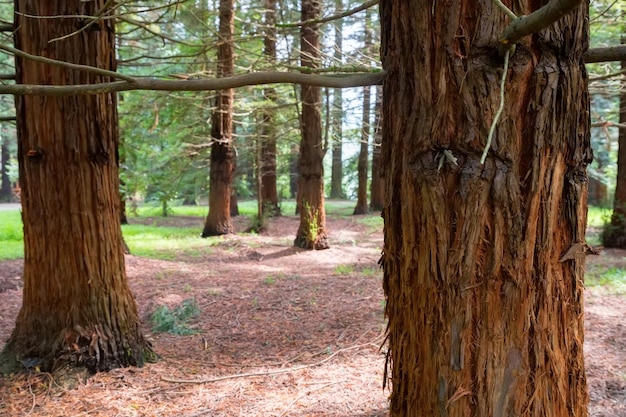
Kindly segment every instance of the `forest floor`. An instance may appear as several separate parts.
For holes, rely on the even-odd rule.
[[[328,219],[331,248],[322,252],[304,251],[291,247],[298,219],[288,216],[272,220],[266,233],[259,235],[233,235],[220,238],[218,243],[193,252],[183,251],[172,261],[127,256],[128,278],[143,320],[143,329],[162,360],[141,368],[119,369],[80,380],[72,390],[58,385],[50,375],[36,372],[0,379],[0,416],[246,416],[386,416],[388,391],[382,389],[384,362],[384,299],[381,285],[382,273],[378,267],[382,244],[382,231],[359,216]],[[586,363],[591,402],[590,416],[626,416],[626,293],[609,286],[589,287],[586,298]],[[0,262],[0,347],[7,341],[20,306],[22,261]],[[180,318],[176,328],[182,335],[154,332],[153,313],[163,305],[175,312],[180,305],[196,306],[199,314]],[[626,266],[626,251],[607,251],[587,261],[596,271]],[[169,218],[169,225],[202,225],[202,218]],[[238,230],[244,230],[246,220],[238,220]]]

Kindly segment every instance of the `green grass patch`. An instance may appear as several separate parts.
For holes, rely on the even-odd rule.
[[[594,227],[601,228],[603,227],[604,223],[609,221],[611,216],[612,210],[607,208],[602,207],[588,206],[587,220],[588,226]]]
[[[6,211],[0,211],[0,261],[2,260],[19,259],[24,257],[23,228],[20,210],[8,210]]]
[[[608,287],[614,289],[626,289],[626,268],[614,267],[608,267],[601,265],[595,265],[591,266],[588,266],[585,275],[585,284],[589,287],[599,287],[597,286]]]
[[[209,251],[208,247],[215,245],[218,241],[217,238],[208,238],[204,239],[200,238],[200,230],[196,228],[161,227],[141,225],[124,225],[122,227],[124,238],[130,249],[132,255],[167,260],[173,260],[181,254],[193,257],[201,257]]]
[[[367,226],[369,231],[372,232],[381,230],[382,232],[384,225],[384,220],[380,215],[376,214],[377,215],[371,215],[361,218],[356,221],[361,224]]]
[[[355,270],[355,269],[353,265],[339,265],[335,268],[334,273],[337,275],[348,275],[352,274]]]

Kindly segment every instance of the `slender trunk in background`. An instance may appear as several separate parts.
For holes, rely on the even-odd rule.
[[[367,199],[368,162],[369,154],[369,145],[371,122],[371,86],[365,86],[363,90],[363,115],[361,131],[360,149],[357,168],[358,176],[357,201],[353,214],[357,215],[369,213],[369,207]],[[372,45],[371,11],[368,8],[364,21],[364,42],[363,49],[366,55],[369,55]]]
[[[277,169],[276,160],[277,156],[276,133],[274,125],[273,115],[277,99],[276,89],[268,87],[263,90],[265,105],[262,113],[261,134],[261,149],[259,165],[260,185],[259,198],[260,202],[258,215],[259,219],[265,216],[276,216],[280,215],[276,182],[277,176]],[[276,0],[264,0],[265,8],[265,17],[264,54],[270,67],[274,67],[276,60]]]
[[[370,118],[371,96],[371,88],[367,86],[363,88],[363,116],[361,132],[360,151],[358,157],[358,165],[357,169],[358,173],[358,179],[357,200],[353,215],[359,215],[369,213],[369,208],[367,198],[368,161],[369,142],[370,132]]]
[[[332,110],[332,141],[331,185],[330,198],[335,199],[342,199],[346,198],[343,188],[343,142],[343,131],[342,127],[343,121],[343,103],[342,88],[333,89]],[[342,64],[343,46],[343,19],[339,19],[334,22],[335,31],[334,52],[334,65],[340,66]],[[343,0],[335,0],[335,13],[338,14],[343,11]]]
[[[620,127],[618,135],[618,159],[617,163],[618,169],[611,222],[605,226],[602,238],[604,246],[616,248],[626,248],[626,129]],[[623,80],[620,96],[619,105],[619,123],[626,126],[626,81]],[[621,67],[622,71],[626,71],[626,61],[621,61]],[[626,44],[626,36],[622,36],[622,44]]]
[[[10,180],[8,174],[9,150],[8,144],[8,140],[5,136],[0,139],[1,144],[0,147],[0,157],[1,161],[0,166],[0,202],[7,202],[11,201],[12,197],[12,193]]]
[[[384,79],[382,167],[386,185],[383,263],[386,300],[389,381],[390,386],[390,416],[468,417],[505,416],[586,417],[588,400],[583,353],[584,325],[583,303],[587,181],[586,167],[591,160],[587,75],[582,57],[588,46],[588,3],[584,3],[552,25],[519,42],[506,73],[504,108],[484,164],[480,162],[491,124],[500,104],[500,83],[505,62],[498,52],[498,41],[510,20],[492,0],[460,0],[453,3],[433,2],[424,8],[405,0],[385,0],[380,2]],[[507,3],[518,16],[527,15],[546,2],[523,0]]]
[[[322,140],[321,111],[321,88],[305,85],[301,85],[301,91],[302,113],[301,118],[301,130],[302,136],[298,168],[299,176],[297,194],[298,204],[300,211],[300,225],[294,242],[295,246],[307,249],[325,249],[329,247],[326,229],[324,198],[323,158],[325,150]],[[301,26],[301,67],[314,68],[319,67],[320,52],[319,25],[315,23],[307,23]],[[302,0],[302,9],[301,18],[303,22],[319,18],[321,10],[321,0]]]
[[[232,140],[233,124],[232,119],[233,97],[233,89],[216,91],[216,107],[212,115],[210,171],[209,210],[201,237],[205,237],[233,233],[233,228],[230,211],[231,189],[235,165],[235,154]],[[234,24],[234,9],[233,0],[220,0],[219,13],[219,39],[217,50],[217,77],[226,77],[234,74],[233,40]]]
[[[384,198],[383,181],[381,177],[380,160],[382,137],[382,119],[381,115],[382,111],[382,103],[383,97],[382,90],[382,86],[376,86],[376,95],[374,127],[374,142],[372,148],[372,164],[371,171],[370,194],[370,210],[375,211],[381,211],[383,207]]]
[[[21,366],[16,359],[33,361],[43,370],[48,371],[64,367],[85,367],[94,372],[132,365],[142,365],[146,356],[151,354],[150,346],[141,333],[137,308],[126,279],[120,219],[120,203],[117,160],[118,124],[115,93],[88,96],[48,97],[16,96],[17,133],[24,236],[23,302],[14,329],[0,358],[0,373]],[[110,19],[83,20],[79,16],[107,15],[111,6],[106,0],[52,0],[41,2],[18,0],[15,4],[15,44],[18,49],[34,55],[115,71],[114,21]],[[66,85],[112,82],[111,78],[16,57],[16,82],[20,84],[43,84]],[[88,23],[89,29],[68,37]],[[44,20],[33,16],[51,16]]]

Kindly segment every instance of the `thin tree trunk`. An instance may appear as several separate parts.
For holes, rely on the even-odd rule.
[[[361,135],[360,150],[358,158],[358,178],[357,201],[353,214],[356,215],[366,214],[369,210],[367,198],[368,160],[370,129],[370,120],[371,90],[369,86],[363,88],[363,117]]]
[[[301,85],[302,105],[301,128],[302,136],[298,169],[299,178],[298,185],[298,205],[300,209],[300,225],[294,242],[295,246],[308,249],[325,249],[329,247],[326,229],[324,199],[323,158],[325,151],[322,141],[321,110],[321,88]],[[302,67],[317,68],[320,55],[319,28],[318,24],[312,23],[305,23],[301,29],[301,63]],[[302,11],[301,18],[303,22],[320,17],[321,5],[320,0],[302,0]]]
[[[0,157],[1,162],[0,167],[0,202],[7,202],[11,201],[12,197],[12,193],[10,180],[8,174],[8,165],[10,154],[9,155],[8,139],[5,137],[1,138]]]
[[[343,199],[346,197],[343,189],[343,132],[342,126],[343,122],[343,102],[342,89],[337,88],[333,89],[332,112],[332,153],[330,198],[335,199]],[[335,65],[341,65],[343,56],[343,20],[340,19],[334,22],[335,28],[334,57]],[[343,11],[343,0],[335,0],[335,13],[338,14]]]
[[[102,94],[92,96],[48,97],[24,96],[16,97],[18,148],[25,249],[23,301],[14,329],[0,359],[1,370],[15,369],[18,358],[33,360],[43,370],[69,366],[86,367],[94,372],[143,363],[144,355],[152,353],[141,332],[138,312],[126,279],[120,222],[117,153],[118,140],[116,94]],[[58,0],[39,2],[19,0],[16,5],[15,43],[17,48],[28,53],[115,71],[114,21],[109,19],[90,20],[89,29],[68,37],[86,24],[79,16],[106,15],[106,1]],[[16,57],[16,83],[65,85],[110,82],[110,78]],[[67,16],[58,18],[40,19],[28,16]]]
[[[212,115],[210,171],[209,210],[201,237],[205,237],[233,233],[233,228],[230,211],[231,187],[235,165],[235,155],[232,142],[233,123],[232,119],[233,89],[217,91],[216,108]],[[234,22],[234,11],[233,0],[220,0],[219,15],[219,40],[217,50],[217,77],[231,76],[234,72],[233,42]]]
[[[371,124],[370,120],[371,108],[371,86],[366,86],[363,90],[363,116],[361,132],[360,150],[358,158],[358,164],[357,168],[358,174],[357,202],[353,214],[358,215],[368,213],[369,209],[367,198],[367,191],[369,146],[370,130]],[[363,49],[367,55],[372,48],[371,12],[368,8],[364,22],[364,45]]]
[[[504,108],[484,165],[480,161],[492,120],[500,104],[500,81],[505,61],[498,54],[498,40],[510,20],[492,0],[462,0],[451,4],[437,2],[425,8],[404,0],[381,1],[382,50],[384,81],[382,165],[386,182],[385,231],[383,263],[388,325],[388,361],[391,383],[390,416],[516,416],[573,417],[586,416],[588,399],[583,356],[583,284],[586,214],[586,167],[591,159],[587,78],[582,55],[588,45],[588,4],[583,4],[568,15],[518,45],[506,75]],[[512,3],[517,16],[532,13],[538,2],[524,0]]]
[[[612,215],[610,224],[606,225],[603,234],[602,238],[604,246],[616,248],[626,248],[626,129],[620,127],[618,135],[618,168]],[[620,111],[619,116],[619,123],[623,125],[626,124],[626,82],[623,81],[620,95],[619,106]],[[626,61],[621,61],[621,69],[626,71]],[[626,44],[626,37],[622,37],[622,44]]]
[[[375,211],[381,211],[383,208],[384,196],[383,181],[381,177],[380,160],[382,137],[382,116],[381,118],[383,97],[382,90],[382,86],[376,86],[376,92],[375,116],[374,127],[374,140],[372,152],[372,163],[370,189],[370,210]]]
[[[267,106],[262,112],[261,135],[261,152],[259,164],[260,166],[260,186],[259,197],[260,201],[259,210],[259,219],[265,216],[276,216],[280,215],[276,182],[277,176],[277,172],[276,159],[277,155],[276,134],[273,117],[274,110],[267,107],[275,107],[277,99],[276,89],[269,87],[264,89],[263,95]],[[265,0],[265,19],[266,31],[264,39],[264,53],[270,65],[274,66],[276,59],[276,0]]]

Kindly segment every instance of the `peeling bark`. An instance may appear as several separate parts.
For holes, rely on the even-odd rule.
[[[413,2],[390,0],[381,2],[382,58],[387,77],[384,84],[382,165],[386,182],[384,254],[382,258],[388,326],[391,416],[586,416],[588,399],[583,358],[583,255],[560,260],[573,247],[585,243],[587,181],[586,168],[591,159],[587,78],[582,57],[588,45],[588,3],[518,45],[507,74],[505,106],[484,166],[479,162],[489,129],[498,107],[503,62],[498,53],[498,40],[509,19],[489,0],[462,0],[453,7],[439,2],[426,6]],[[538,3],[520,0],[516,14],[528,14]],[[445,157],[445,151],[456,157],[456,165]]]

